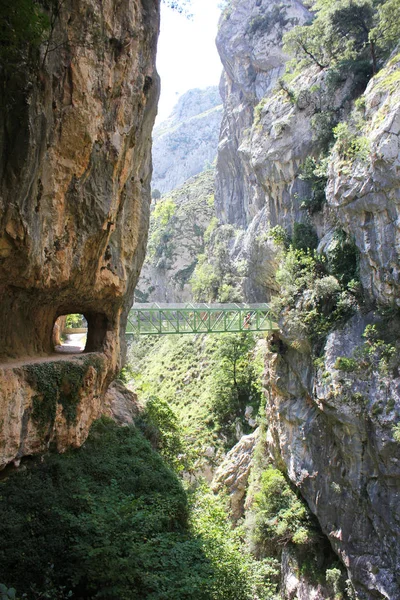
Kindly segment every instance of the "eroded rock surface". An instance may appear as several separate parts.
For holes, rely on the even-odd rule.
[[[248,137],[254,122],[254,109],[264,97],[274,89],[283,72],[287,58],[282,49],[282,34],[297,24],[301,24],[309,18],[309,13],[300,1],[290,0],[284,3],[267,0],[233,0],[221,19],[217,41],[217,45],[224,68],[224,72],[221,82],[221,92],[224,108],[217,162],[216,205],[219,217],[222,221],[246,227],[265,203],[265,192],[258,183],[248,158],[242,151],[242,145]]]
[[[400,90],[397,82],[400,68],[400,55],[396,55],[389,63],[369,84],[364,95],[365,100],[364,123],[361,132],[356,133],[357,137],[363,141],[365,148],[364,156],[343,159],[337,152],[331,164],[330,177],[327,192],[328,200],[346,229],[354,236],[361,253],[361,280],[366,290],[381,303],[388,304],[395,303],[399,306],[400,276],[400,230],[399,226],[400,206],[399,176],[400,168]]]
[[[105,398],[105,409],[102,413],[110,417],[120,425],[133,425],[136,417],[139,415],[140,411],[137,395],[124,386],[119,380],[114,380],[108,388]]]
[[[95,380],[88,396],[102,404],[105,389],[120,365],[120,356],[123,349],[126,317],[144,255],[148,223],[151,169],[151,132],[155,116],[159,87],[155,64],[155,54],[159,23],[158,0],[83,0],[63,3],[53,34],[51,52],[42,51],[39,72],[26,73],[24,82],[14,93],[14,99],[2,97],[5,107],[0,122],[0,354],[2,362],[24,357],[48,357],[53,351],[52,329],[58,316],[71,313],[84,314],[89,327],[86,351],[99,352],[103,358],[103,373]],[[2,402],[13,417],[1,423],[3,439],[10,440],[1,462],[21,453],[20,440],[27,439],[22,430],[28,428],[29,434],[23,452],[39,451],[47,442],[27,419],[33,395],[38,403],[43,394],[26,385],[22,370],[5,370],[3,374]],[[91,422],[99,412],[97,404],[77,424],[78,430],[72,436],[78,444],[84,440]]]
[[[400,447],[393,439],[392,429],[400,407],[400,379],[391,375],[384,376],[375,368],[367,369],[365,364],[351,372],[339,371],[336,360],[341,357],[352,357],[356,348],[363,346],[362,332],[371,319],[356,316],[342,329],[329,335],[325,349],[325,363],[316,374],[310,356],[289,348],[283,355],[269,355],[267,418],[269,422],[268,445],[276,461],[287,473],[292,482],[298,487],[341,560],[348,569],[353,583],[361,599],[384,598],[397,598],[400,594],[398,578],[399,556],[400,517],[397,500],[400,481]]]
[[[105,355],[100,352],[73,357],[52,359],[27,362],[22,361],[14,366],[0,366],[0,470],[11,461],[18,461],[24,456],[46,451],[50,448],[63,452],[70,447],[78,447],[85,441],[92,422],[101,416],[103,409],[103,396],[107,387],[108,365]]]
[[[229,451],[224,460],[218,468],[214,476],[212,483],[212,488],[215,492],[222,491],[228,493],[230,508],[233,520],[238,521],[243,515],[248,482],[253,460],[254,451],[257,441],[258,432],[257,431],[249,435],[243,436],[237,444]]]
[[[335,89],[330,88],[324,72],[312,67],[304,70],[285,89],[278,83],[286,60],[281,47],[283,31],[309,18],[303,3],[232,0],[221,22],[218,45],[225,71],[221,85],[224,109],[217,166],[216,207],[220,221],[236,227],[227,245],[232,263],[241,255],[249,278],[243,288],[245,300],[256,298],[264,301],[278,289],[274,277],[281,259],[267,233],[277,224],[292,234],[295,223],[312,223],[320,239],[319,251],[326,251],[338,230],[344,229],[360,250],[360,278],[366,293],[366,306],[378,302],[388,307],[399,303],[399,91],[398,82],[400,63],[396,54],[370,83],[355,107],[352,99],[358,95],[351,77]],[[362,600],[400,597],[398,575],[400,521],[396,504],[400,488],[399,447],[393,437],[393,428],[399,421],[400,405],[398,372],[381,373],[377,365],[366,367],[357,353],[365,341],[362,335],[366,325],[373,322],[372,315],[358,314],[344,327],[330,334],[323,350],[325,364],[316,370],[307,340],[291,336],[292,323],[281,321],[283,332],[277,346],[279,353],[266,355],[268,443],[275,464],[285,472],[307,502],[340,559]],[[333,119],[328,128],[341,121],[348,121],[348,135],[342,147],[337,143],[329,159],[327,202],[316,215],[301,208],[302,200],[311,192],[299,175],[307,156],[319,157],[323,145],[313,121],[320,112]],[[328,590],[305,591],[290,565],[285,565],[294,589],[283,582],[288,597],[328,597]],[[341,371],[335,366],[339,357],[352,358],[355,351],[362,365],[353,372]],[[255,280],[254,272],[264,272],[264,286]],[[246,251],[247,240],[254,249],[261,241],[259,253]],[[251,254],[258,259],[251,270]]]
[[[202,172],[206,167],[214,162],[216,156],[222,116],[222,107],[221,98],[217,87],[210,87],[203,89],[194,89],[187,92],[180,98],[170,117],[155,128],[153,136],[153,156],[154,170],[152,182],[152,188],[157,189],[163,194],[167,193],[181,185],[190,178]]]

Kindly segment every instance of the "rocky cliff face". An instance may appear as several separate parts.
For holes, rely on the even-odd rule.
[[[370,311],[377,303],[393,311],[385,327],[395,333],[397,325],[399,244],[398,215],[398,135],[399,131],[398,86],[399,62],[396,54],[373,79],[354,108],[354,84],[349,78],[332,92],[325,72],[310,68],[300,74],[286,89],[277,84],[286,59],[279,47],[283,31],[309,17],[301,2],[232,1],[221,22],[218,45],[225,70],[223,80],[224,113],[217,165],[216,206],[220,221],[240,226],[242,232],[236,236],[235,253],[241,250],[241,241],[252,231],[251,239],[267,238],[272,227],[279,224],[290,236],[298,223],[312,225],[320,240],[319,251],[328,250],[335,230],[342,229],[353,239],[360,253],[360,276],[365,298],[346,325],[337,323],[318,350],[320,357],[315,363],[309,343],[294,322],[295,311],[282,309],[280,340],[273,340],[266,358],[267,392],[266,414],[268,423],[267,452],[297,488],[317,518],[322,530],[345,566],[359,599],[387,598],[392,600],[400,596],[398,577],[399,517],[395,504],[399,491],[399,446],[392,433],[400,418],[397,342],[365,340],[368,326],[382,327],[381,317]],[[346,132],[329,153],[326,203],[315,212],[304,210],[303,200],[310,196],[310,189],[300,174],[307,157],[318,157],[325,142],[315,124],[322,114],[336,122],[347,121]],[[269,268],[272,282],[280,258],[273,255],[273,244],[257,256]],[[300,296],[293,290],[292,305],[307,306],[315,292],[311,290]],[[290,592],[286,585],[285,597],[301,598],[300,591]]]
[[[155,128],[153,136],[153,157],[154,169],[152,183],[152,188],[157,189],[163,194],[167,193],[181,185],[188,179],[202,172],[206,167],[214,162],[216,156],[222,115],[222,107],[220,95],[216,86],[203,89],[194,89],[187,92],[180,98],[170,117]]]
[[[361,131],[357,132],[365,146],[365,152],[350,158],[341,154],[338,146],[330,166],[330,174],[327,191],[328,201],[344,228],[354,235],[361,254],[361,279],[365,289],[380,302],[387,305],[393,303],[399,305],[400,263],[400,243],[398,223],[400,206],[399,177],[400,91],[398,85],[400,65],[400,55],[396,54],[369,84],[363,97],[362,120]]]
[[[248,156],[244,155],[242,145],[247,139],[254,122],[254,109],[267,94],[273,90],[283,72],[287,57],[283,52],[281,46],[283,32],[297,24],[301,24],[311,16],[300,1],[290,0],[284,3],[272,2],[268,0],[252,0],[248,3],[241,0],[233,0],[221,19],[217,41],[217,45],[224,68],[221,84],[221,93],[224,105],[224,113],[217,161],[216,202],[217,210],[222,221],[246,227],[267,201],[265,190],[259,185]]]
[[[199,255],[204,252],[206,232],[215,216],[214,197],[214,189],[215,169],[208,169],[185,183],[172,192],[167,199],[158,200],[154,205],[150,221],[149,240],[147,254],[135,293],[136,301],[152,302],[188,302],[192,300],[192,294],[190,280],[198,261]],[[168,216],[164,215],[163,206],[171,208]]]
[[[0,355],[8,364],[2,375],[7,383],[1,387],[0,418],[3,439],[14,438],[13,451],[1,448],[1,465],[17,454],[29,453],[43,447],[40,428],[29,420],[45,400],[45,393],[39,386],[40,373],[27,375],[22,358],[48,357],[53,351],[52,330],[58,316],[71,313],[84,313],[89,327],[86,352],[97,352],[103,365],[101,374],[89,373],[80,382],[78,390],[67,374],[55,376],[56,387],[71,387],[67,395],[85,398],[87,403],[94,402],[84,420],[72,419],[79,432],[71,434],[79,443],[83,440],[94,417],[98,416],[105,389],[120,363],[120,355],[124,342],[125,321],[144,254],[147,233],[151,176],[150,145],[159,86],[154,64],[158,29],[158,0],[110,0],[100,3],[95,0],[64,2],[55,23],[50,44],[42,49],[39,69],[26,74],[25,81],[10,97],[4,86],[2,102],[6,107],[0,122]],[[55,422],[53,416],[49,421],[50,430]],[[9,361],[20,360],[16,367]],[[30,442],[24,447],[28,435]]]

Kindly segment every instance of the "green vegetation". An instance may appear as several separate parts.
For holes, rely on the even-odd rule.
[[[394,440],[398,443],[400,443],[400,424],[397,424],[397,425],[393,427],[392,432]]]
[[[295,344],[300,344],[307,339],[317,357],[329,331],[352,315],[357,304],[357,297],[354,282],[345,283],[346,276],[341,283],[329,270],[329,260],[324,256],[305,248],[303,243],[300,250],[291,245],[285,254],[277,275],[277,281],[281,286],[279,296],[273,298],[271,306],[277,315],[285,314],[285,321]],[[348,262],[343,261],[347,272],[357,272],[357,254],[348,253]],[[313,237],[309,240],[314,244]]]
[[[227,516],[224,499],[213,494],[206,486],[202,485],[195,491],[192,501],[192,519],[193,529],[203,540],[205,554],[212,564],[218,564],[219,568],[214,584],[213,597],[228,600],[252,600],[256,597],[260,600],[278,600],[277,592],[280,571],[278,561],[273,559],[265,559],[255,560],[243,542],[245,533],[242,527],[232,528]],[[234,579],[236,588],[231,586]]]
[[[278,225],[268,230],[268,236],[273,240],[275,244],[283,248],[287,249],[290,243],[290,238],[282,226]]]
[[[397,337],[398,327],[398,323],[394,319],[388,322],[385,319],[379,323],[374,325],[368,325],[365,329],[363,336],[365,339],[365,343],[360,354],[359,358],[369,370],[376,369],[384,376],[393,375],[397,370],[400,363],[400,350]]]
[[[307,223],[294,223],[293,233],[292,240],[291,239],[293,249],[306,251],[309,250],[315,250],[318,245],[318,237],[316,232],[314,228],[311,224]]]
[[[42,432],[50,430],[54,423],[58,404],[62,404],[62,412],[68,424],[76,423],[77,411],[84,380],[90,367],[93,366],[99,373],[103,367],[101,358],[97,356],[88,356],[66,362],[62,361],[32,364],[24,367],[28,383],[38,392],[33,398],[33,409],[32,416],[33,420]]]
[[[222,225],[218,227],[216,221],[211,221],[207,234],[208,248],[207,246],[208,253],[199,255],[198,262],[190,282],[194,300],[200,302],[242,302],[243,298],[242,293],[239,287],[240,275],[238,271],[238,266],[234,264],[230,257],[229,246],[230,241],[234,239],[236,232],[232,225]]]
[[[318,160],[312,157],[307,157],[301,170],[300,179],[309,183],[310,184],[311,192],[309,197],[302,200],[301,208],[302,208],[308,211],[310,215],[319,212],[322,208],[326,201],[325,191],[327,183],[327,172],[328,162],[326,158]]]
[[[277,33],[281,36],[281,30],[288,25],[297,25],[298,19],[287,17],[287,7],[282,3],[280,4],[276,4],[269,8],[269,10],[261,5],[259,14],[258,14],[252,18],[247,29],[246,33],[251,36],[269,34],[276,28]]]
[[[365,83],[371,75],[376,73],[397,43],[400,33],[400,22],[394,18],[400,14],[400,0],[311,0],[310,4],[315,17],[309,24],[296,27],[284,36],[285,49],[296,57],[298,70],[312,63],[322,69],[343,69],[355,72],[361,68],[365,71]]]
[[[231,528],[223,499],[216,496],[204,485],[198,486],[187,494],[177,478],[136,428],[120,427],[104,418],[94,425],[87,441],[81,449],[35,461],[27,468],[11,475],[0,483],[0,531],[2,542],[0,553],[3,577],[29,600],[77,598],[97,598],[129,600],[252,600],[256,596],[261,600],[277,598],[275,594],[279,580],[279,567],[277,561],[255,559],[243,543],[244,530]],[[15,599],[15,591],[3,585],[0,590],[4,598]]]
[[[184,451],[184,445],[182,440],[181,431],[178,418],[174,411],[166,401],[157,397],[152,396],[146,400],[145,408],[138,420],[137,424],[154,449],[158,451],[165,461],[173,468],[177,471],[182,470],[184,466],[183,462],[180,458]]]
[[[67,315],[65,324],[67,328],[72,328],[74,329],[79,328],[84,328],[88,325],[87,324],[86,320],[83,315],[79,314],[71,314]]]
[[[352,358],[342,357],[338,357],[335,363],[334,368],[346,372],[353,372],[357,370],[359,366],[359,365],[358,361]]]
[[[339,123],[334,129],[334,135],[336,142],[335,147],[341,159],[350,163],[356,160],[366,161],[368,159],[370,151],[370,142],[365,136],[361,136],[351,131],[348,123]]]
[[[133,342],[129,355],[129,362],[134,373],[132,383],[140,398],[146,405],[150,401],[154,411],[157,407],[157,397],[162,413],[166,402],[179,422],[180,440],[175,442],[180,445],[176,454],[178,463],[187,470],[195,470],[205,461],[204,448],[213,447],[212,463],[237,441],[236,432],[237,426],[241,432],[248,433],[252,430],[245,417],[246,406],[252,406],[254,417],[258,412],[261,397],[260,380],[262,369],[262,356],[256,345],[256,338],[249,334],[222,334],[217,336],[198,335],[190,336],[141,337]]]
[[[174,249],[171,227],[176,210],[176,204],[172,199],[168,198],[161,200],[156,204],[152,214],[152,225],[149,238],[147,252],[149,257],[153,260],[163,257],[167,259],[171,260]]]
[[[260,474],[259,491],[255,494],[252,508],[253,516],[251,528],[251,535],[261,555],[278,556],[283,547],[290,543],[297,545],[310,545],[314,539],[316,532],[312,525],[309,513],[304,504],[296,495],[289,486],[282,473],[274,467],[270,466]]]
[[[400,362],[400,349],[397,336],[398,336],[399,324],[395,319],[389,321],[384,318],[375,324],[367,325],[363,334],[365,340],[364,344],[355,350],[352,357],[338,357],[333,367],[347,373],[359,373],[362,371],[368,378],[375,370],[381,377],[394,376],[397,372]],[[352,395],[353,399],[363,400],[362,394],[356,393]]]
[[[183,290],[187,293],[189,285],[199,259],[199,255],[203,253],[211,235],[216,226],[213,192],[214,188],[214,170],[200,174],[169,194],[169,197],[159,199],[151,212],[148,248],[140,285],[141,289],[136,289],[135,294],[137,301],[147,302],[155,287],[151,286],[153,269],[158,269],[161,278],[165,277],[167,287],[178,293]]]
[[[120,599],[164,598],[173,600],[213,598],[207,591],[213,579],[214,568],[205,557],[201,540],[190,533],[186,495],[175,475],[170,471],[136,429],[122,428],[103,420],[95,425],[88,440],[82,449],[70,452],[63,456],[48,456],[44,462],[37,461],[32,468],[15,474],[0,484],[1,545],[0,554],[3,575],[7,575],[8,583],[33,599],[32,586],[44,587],[46,574],[52,564],[53,585],[64,585],[73,592],[73,597]]]
[[[16,598],[16,591],[13,587],[8,589],[4,584],[0,584],[0,600],[15,600]]]
[[[336,230],[333,240],[327,252],[327,256],[329,272],[343,285],[348,286],[348,288],[354,292],[356,288],[356,283],[359,279],[359,251],[353,240],[342,230]]]

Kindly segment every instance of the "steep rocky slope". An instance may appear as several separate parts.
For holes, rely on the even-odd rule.
[[[279,292],[283,300],[274,303],[280,314],[281,335],[270,340],[270,352],[266,355],[267,420],[266,453],[294,484],[308,504],[348,573],[359,599],[400,597],[398,577],[399,518],[396,501],[399,491],[399,447],[394,429],[400,417],[398,327],[399,204],[398,185],[398,127],[399,117],[398,86],[399,62],[396,54],[370,82],[363,94],[350,74],[333,87],[326,70],[310,66],[290,81],[279,83],[286,59],[280,47],[284,31],[310,17],[301,2],[231,1],[222,18],[217,42],[225,70],[222,89],[224,113],[217,164],[216,207],[221,224],[234,224],[238,230],[228,248],[232,263],[249,231],[254,239],[272,239],[257,259],[271,269],[271,279],[278,268]],[[303,248],[317,248],[328,258],[304,260],[294,253]],[[345,269],[352,263],[350,278],[334,267],[341,243],[348,254],[340,268]],[[325,191],[321,200],[314,203],[316,183]],[[350,281],[357,270],[357,261],[362,289]],[[343,122],[335,131],[336,143],[332,148],[332,127]],[[299,592],[286,592],[286,597],[306,597]],[[305,175],[307,165],[314,164],[312,177]],[[290,239],[297,250],[286,250]],[[257,289],[268,298],[268,290]]]
[[[254,119],[254,109],[265,96],[275,88],[279,77],[283,74],[286,58],[281,46],[283,32],[297,24],[301,24],[311,16],[300,1],[294,0],[283,3],[252,0],[246,3],[237,0],[233,0],[223,14],[217,38],[217,46],[224,69],[221,86],[224,109],[217,163],[217,209],[222,221],[245,227],[265,204],[265,192],[259,184],[247,157],[243,155],[242,145],[249,135]]]
[[[200,173],[210,164],[214,162],[216,155],[222,116],[222,106],[218,88],[214,87],[210,87],[203,89],[194,89],[187,92],[180,98],[170,117],[155,128],[153,135],[153,157],[154,169],[152,183],[153,190],[157,189],[163,194],[169,192],[182,184],[188,179]]]
[[[0,125],[0,356],[8,365],[0,367],[0,422],[2,426],[0,456],[0,466],[14,457],[41,450],[54,440],[60,450],[70,443],[82,443],[93,419],[99,414],[105,390],[119,366],[124,342],[125,321],[144,254],[148,223],[151,171],[150,146],[159,86],[154,64],[159,21],[157,0],[85,1],[62,3],[59,12],[52,14],[48,41],[42,45],[36,66],[7,81],[1,88],[3,110]],[[47,373],[42,375],[43,364],[36,367],[38,357],[47,357],[53,353],[52,332],[57,316],[70,313],[84,313],[89,327],[86,352],[95,352],[92,362],[103,365],[98,370],[84,361],[63,367],[56,362],[46,363]],[[84,419],[68,413],[67,403],[83,405]],[[54,433],[60,422],[68,431]],[[24,357],[29,357],[31,365],[24,367]]]
[[[210,168],[188,181],[154,204],[150,221],[149,240],[146,258],[135,293],[135,301],[184,302],[192,300],[190,280],[200,255],[204,252],[205,244],[213,218],[215,221],[214,190],[215,169]]]

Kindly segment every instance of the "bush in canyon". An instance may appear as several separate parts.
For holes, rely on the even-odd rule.
[[[256,475],[256,480],[252,482],[253,500],[247,519],[246,524],[256,555],[260,558],[267,556],[279,557],[283,548],[288,544],[307,547],[313,544],[316,538],[316,531],[314,527],[308,510],[304,502],[300,500],[291,488],[282,473],[270,464],[265,470],[259,471]]]
[[[149,598],[182,599],[192,597],[201,600],[210,597],[204,592],[213,576],[213,567],[205,557],[200,541],[189,532],[186,494],[176,476],[163,462],[137,430],[129,427],[119,428],[113,423],[103,420],[94,425],[88,440],[81,449],[61,455],[49,456],[2,481],[0,485],[0,533],[2,541],[0,552],[2,578],[33,600],[38,597],[33,590],[44,590],[49,569],[52,565],[52,585],[72,590],[74,597],[120,599]]]

